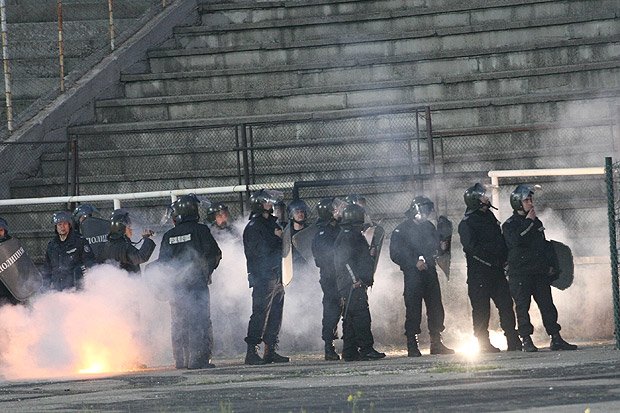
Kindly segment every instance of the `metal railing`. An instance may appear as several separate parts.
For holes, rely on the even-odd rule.
[[[613,163],[611,157],[605,158],[605,170],[607,197],[609,237],[611,270],[612,291],[612,295],[614,311],[614,327],[615,343],[616,349],[620,350],[620,292],[618,248],[619,231],[620,227],[618,220],[620,215],[620,199],[618,199],[620,182],[620,163]]]
[[[171,4],[175,0],[104,0],[97,2],[85,2],[77,0],[29,0],[14,2],[0,1],[0,21],[2,48],[5,104],[0,114],[0,123],[6,124],[6,130],[9,134],[53,99],[61,94],[91,68],[143,26],[161,10]]]

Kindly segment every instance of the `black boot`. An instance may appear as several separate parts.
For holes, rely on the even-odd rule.
[[[531,336],[527,335],[529,336],[523,336],[522,339],[522,350],[525,352],[536,352],[539,350],[538,349],[534,344],[531,338]]]
[[[279,355],[276,351],[276,345],[265,344],[263,359],[264,363],[285,363],[290,361],[289,357]]]
[[[577,350],[579,346],[571,344],[565,341],[561,336],[559,332],[552,335],[551,336],[550,350],[554,351],[565,350]]]
[[[482,353],[499,353],[500,349],[492,345],[488,337],[489,336],[485,337],[478,337],[479,351]]]
[[[417,337],[417,335],[414,335],[413,338],[408,338],[407,343],[408,357],[421,357],[422,355],[419,349]]]
[[[522,349],[522,344],[521,340],[516,331],[513,332],[507,333],[506,332],[507,350],[508,351],[521,351]]]
[[[329,361],[333,361],[340,360],[340,357],[335,350],[334,344],[330,341],[326,341],[325,344],[325,360]]]
[[[454,354],[455,352],[454,350],[447,347],[442,343],[441,337],[440,333],[431,335],[431,339],[430,354],[433,355],[441,355]]]
[[[360,360],[374,360],[381,359],[386,357],[386,353],[379,352],[372,347],[369,348],[360,350]]]
[[[257,347],[259,346],[248,344],[247,349],[247,351],[244,364],[249,365],[261,365],[265,364],[265,361],[259,356],[257,352]]]

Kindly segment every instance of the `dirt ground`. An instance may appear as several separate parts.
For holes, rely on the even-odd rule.
[[[140,412],[316,412],[456,411],[463,412],[495,411],[604,412],[620,411],[620,352],[608,342],[582,345],[580,351],[554,352],[542,348],[538,353],[506,353],[467,356],[463,354],[409,358],[402,352],[388,352],[388,358],[378,361],[350,362],[326,362],[317,354],[294,354],[290,364],[259,366],[244,366],[240,359],[214,360],[218,367],[210,370],[189,371],[163,367],[109,376],[14,382],[0,381],[0,412],[97,411]]]

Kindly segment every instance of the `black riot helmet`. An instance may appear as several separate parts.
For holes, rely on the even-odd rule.
[[[224,211],[228,212],[228,208],[225,204],[220,202],[218,202],[211,204],[211,205],[207,210],[207,214],[206,221],[210,223],[214,223],[215,222],[215,218],[218,212]]]
[[[510,204],[514,211],[523,210],[523,206],[522,201],[529,197],[533,195],[535,191],[535,187],[533,185],[525,184],[520,184],[514,189],[510,195]]]
[[[70,224],[73,222],[73,218],[71,213],[67,211],[57,211],[59,212],[55,212],[52,216],[52,221],[53,225],[57,225],[61,222],[66,222]]]
[[[358,226],[363,227],[365,220],[365,212],[364,208],[357,204],[348,204],[344,209],[342,215],[342,219],[341,224],[347,226]]]
[[[334,198],[322,198],[318,203],[316,207],[319,222],[326,223],[334,219],[334,214],[335,210],[334,203]]]
[[[75,208],[73,212],[73,217],[76,223],[80,223],[80,218],[85,217],[90,217],[97,213],[97,209],[93,206],[89,204],[82,204]]]
[[[131,222],[130,220],[128,211],[121,209],[117,209],[112,212],[110,219],[110,236],[119,237],[124,236],[127,227],[131,226]]]
[[[199,213],[198,206],[200,201],[195,194],[191,193],[192,194],[183,195],[179,197],[176,201],[174,201],[170,207],[171,209],[171,214],[172,218],[176,224],[189,221],[195,221],[199,220]]]
[[[484,205],[481,200],[486,194],[486,190],[484,186],[477,182],[474,186],[468,188],[464,193],[464,200],[467,207],[466,211],[466,215],[470,214],[480,209]],[[490,203],[487,205],[491,206]]]
[[[405,213],[407,217],[420,220],[423,219],[428,219],[428,217],[434,210],[434,203],[428,198],[424,196],[417,196],[413,198],[410,207]]]
[[[302,199],[298,199],[293,201],[288,205],[287,210],[288,217],[290,221],[294,221],[294,214],[297,212],[304,212],[304,219],[301,221],[296,221],[297,223],[302,224],[306,221],[308,214],[308,207],[305,201],[301,200]]]
[[[261,214],[265,211],[267,211],[263,209],[263,203],[270,203],[274,205],[283,200],[283,193],[279,191],[275,190],[267,189],[262,189],[252,193],[249,200],[251,208],[252,215],[257,214]],[[270,213],[274,212],[271,209]]]
[[[366,198],[357,194],[352,194],[345,197],[345,202],[348,204],[355,204],[364,207],[366,206]]]

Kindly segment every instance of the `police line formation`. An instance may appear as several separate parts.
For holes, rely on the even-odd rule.
[[[284,286],[290,282],[296,269],[313,262],[319,269],[323,295],[322,338],[325,343],[325,360],[341,360],[334,345],[338,324],[342,318],[342,359],[349,361],[382,359],[386,355],[374,348],[367,289],[372,286],[384,235],[383,228],[372,221],[365,210],[365,198],[353,194],[346,199],[323,198],[317,204],[318,219],[315,225],[307,224],[308,208],[303,200],[295,200],[285,207],[282,192],[263,189],[250,194],[251,215],[241,237],[246,257],[249,286],[252,290],[252,311],[247,330],[245,364],[254,365],[289,362],[289,358],[276,352],[284,305]],[[572,273],[572,255],[565,245],[546,239],[543,224],[536,214],[533,199],[535,186],[521,184],[509,195],[513,213],[501,226],[494,214],[485,187],[478,182],[463,193],[467,211],[457,227],[467,262],[467,287],[472,309],[473,329],[481,352],[494,353],[501,351],[489,341],[490,300],[496,305],[509,351],[538,351],[531,338],[534,330],[529,313],[532,296],[538,305],[552,350],[574,350],[578,347],[562,339],[550,287],[564,271]],[[41,274],[15,238],[11,238],[8,223],[0,217],[0,295],[3,303],[18,304],[38,292],[49,290],[80,290],[86,268],[101,262],[114,262],[133,276],[140,274],[140,264],[148,262],[156,246],[150,230],[144,230],[140,249],[135,246],[129,213],[122,209],[114,210],[109,220],[100,219],[94,206],[82,204],[72,213],[61,211],[52,215],[55,235],[47,246],[45,263]],[[174,227],[164,234],[156,264],[163,265],[174,282],[173,294],[167,297],[171,307],[172,347],[176,368],[202,369],[215,367],[211,362],[213,335],[210,317],[209,284],[222,256],[217,239],[224,234],[233,234],[228,208],[222,203],[210,204],[206,224],[200,223],[198,197],[190,194],[179,197],[169,208]],[[415,196],[405,214],[406,219],[392,231],[389,247],[390,259],[400,267],[404,276],[405,332],[409,357],[421,357],[418,341],[424,301],[430,338],[430,354],[454,354],[453,350],[443,344],[444,314],[437,265],[449,276],[452,224],[445,216],[439,216],[434,225],[434,203],[426,196]],[[182,275],[173,263],[184,262]],[[257,351],[262,343],[264,347],[262,357]]]

